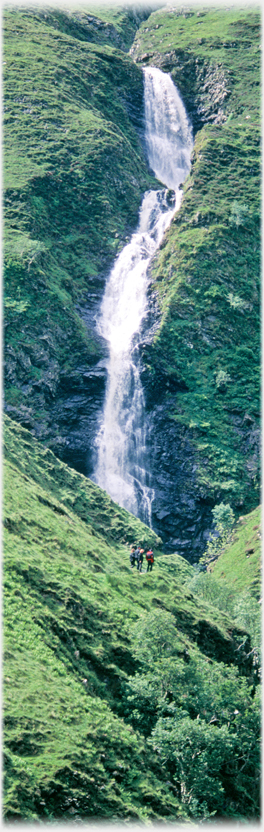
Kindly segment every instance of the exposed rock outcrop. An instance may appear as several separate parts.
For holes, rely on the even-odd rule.
[[[32,80],[27,70],[31,106],[35,107],[33,119],[23,97],[16,96],[18,74],[9,76],[7,124],[35,147],[34,130],[43,124],[43,170],[39,170],[39,154],[30,156],[33,170],[23,188],[13,177],[7,192],[6,209],[12,244],[7,253],[7,346],[5,355],[6,411],[71,466],[91,477],[94,465],[95,440],[105,392],[107,355],[105,345],[96,332],[96,319],[108,271],[135,225],[143,190],[156,185],[144,159],[143,83],[139,68],[150,63],[170,73],[181,94],[196,135],[191,178],[185,187],[182,206],[151,269],[149,293],[150,310],[140,345],[142,378],[146,401],[150,466],[155,498],[152,507],[154,528],[163,539],[166,551],[177,551],[194,562],[203,552],[211,524],[211,509],[216,501],[229,500],[235,509],[248,511],[259,502],[258,489],[259,434],[255,365],[256,361],[258,249],[257,206],[259,193],[256,89],[258,85],[257,66],[248,56],[251,45],[256,62],[259,24],[255,13],[242,20],[226,19],[225,41],[219,37],[196,38],[206,14],[168,10],[176,29],[170,37],[159,16],[138,33],[129,55],[121,55],[120,48],[128,51],[135,28],[148,13],[132,14],[130,28],[123,32],[84,13],[36,13],[36,25],[49,42],[54,61],[54,85],[45,106],[55,108],[56,120],[47,123],[42,98],[33,79],[39,57],[32,54]],[[58,67],[58,45],[61,37],[76,65],[71,75]],[[13,17],[9,27],[11,57],[14,49],[19,63],[23,33],[14,41]],[[241,93],[239,56],[243,57],[247,99],[247,113]],[[61,101],[74,108],[70,129],[63,123]],[[82,132],[76,129],[75,88],[83,120]],[[19,20],[26,32],[35,14],[27,10]],[[193,28],[189,39],[185,18],[193,14]],[[20,116],[27,120],[27,131],[20,129]],[[228,379],[228,384],[216,383],[217,378]]]

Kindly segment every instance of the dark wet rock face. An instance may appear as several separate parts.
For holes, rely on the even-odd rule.
[[[6,366],[10,376],[14,373],[14,382],[25,394],[25,403],[18,402],[13,404],[6,403],[5,410],[10,417],[32,432],[37,439],[52,449],[55,454],[69,465],[87,476],[91,476],[94,468],[94,443],[98,428],[98,414],[102,409],[105,391],[107,358],[105,354],[105,347],[99,343],[101,339],[98,338],[98,353],[92,366],[83,363],[68,373],[60,368],[57,362],[52,360],[49,354],[44,351],[40,344],[33,345],[28,355],[22,351],[19,365],[10,349],[7,355]],[[31,359],[41,367],[40,379],[32,383],[28,381],[27,360],[31,365]],[[85,314],[92,319],[93,310],[87,309]]]
[[[94,470],[95,458],[95,441],[98,430],[98,415],[101,411],[104,399],[106,379],[106,360],[102,359],[92,368],[88,369],[80,368],[80,372],[75,372],[74,377],[69,376],[62,379],[53,410],[54,421],[59,425],[59,436],[57,442],[53,449],[64,462],[90,478]]]
[[[204,551],[211,524],[211,508],[206,501],[201,498],[197,487],[196,476],[195,454],[186,429],[178,426],[169,418],[168,405],[156,405],[149,417],[149,453],[152,476],[151,484],[155,491],[155,497],[152,504],[152,525],[158,535],[162,537],[165,552],[176,552],[191,562],[195,563]]]

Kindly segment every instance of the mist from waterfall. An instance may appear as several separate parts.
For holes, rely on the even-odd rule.
[[[93,479],[119,504],[151,526],[151,504],[154,497],[151,481],[147,443],[144,395],[140,377],[139,345],[142,340],[142,332],[148,311],[147,290],[149,284],[148,269],[151,260],[181,202],[181,192],[179,187],[189,172],[192,147],[192,132],[182,100],[169,75],[155,68],[149,67],[144,69],[145,137],[149,165],[158,179],[165,185],[166,189],[146,191],[142,202],[137,230],[117,258],[107,281],[97,326],[99,332],[108,343],[109,353],[105,402],[98,434],[96,439],[97,461]]]

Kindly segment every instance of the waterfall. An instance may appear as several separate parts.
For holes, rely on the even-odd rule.
[[[148,267],[175,213],[180,208],[181,194],[179,187],[189,173],[192,144],[192,132],[182,100],[169,75],[155,68],[149,67],[144,69],[145,137],[149,165],[155,175],[167,188],[146,192],[142,202],[137,230],[117,258],[107,281],[97,326],[100,333],[108,343],[109,355],[105,404],[96,441],[97,461],[93,479],[119,504],[151,526],[151,505],[154,495],[149,467],[145,418],[144,396],[140,378],[139,345],[142,338],[142,329],[147,312]]]
[[[145,133],[148,161],[157,178],[169,188],[177,193],[180,185],[186,177],[190,169],[190,158],[193,144],[191,127],[181,98],[170,76],[153,67],[144,69],[145,105]],[[178,202],[176,209],[180,207]]]

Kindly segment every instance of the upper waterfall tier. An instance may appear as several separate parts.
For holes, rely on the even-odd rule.
[[[145,135],[148,161],[157,178],[170,189],[177,190],[186,177],[190,169],[190,157],[192,149],[192,130],[185,108],[178,91],[169,75],[154,67],[148,67],[143,70],[145,86]]]

